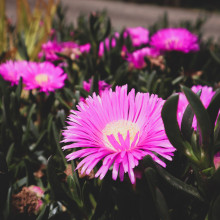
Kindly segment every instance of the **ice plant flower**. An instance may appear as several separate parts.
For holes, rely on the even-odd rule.
[[[55,61],[60,59],[57,55],[56,53],[64,53],[67,51],[75,51],[77,56],[78,57],[80,53],[88,53],[90,50],[91,45],[89,43],[82,45],[78,45],[77,43],[70,41],[66,42],[48,41],[47,43],[43,44],[41,49],[42,49],[38,55],[39,60],[40,59],[44,56],[45,56],[45,59],[49,61]]]
[[[90,43],[85,43],[87,44],[81,45],[78,46],[81,53],[89,53],[89,52],[91,48],[91,47]]]
[[[45,59],[49,61],[54,61],[58,59],[58,56],[56,54],[57,52],[61,52],[62,48],[60,44],[56,41],[49,41],[46,43],[42,44],[41,49],[41,50],[38,55],[39,60],[40,59],[44,56],[45,56]]]
[[[67,74],[62,72],[64,71],[59,67],[57,67],[51,63],[46,61],[47,62],[36,63],[38,62],[30,62],[29,61],[27,70],[24,75],[22,73],[23,81],[26,87],[24,88],[27,90],[36,89],[40,89],[40,91],[45,92],[55,91],[55,90],[63,87],[64,86],[64,82],[67,77]]]
[[[131,28],[126,28],[123,36],[125,37],[123,38],[127,38],[129,36],[131,38],[132,44],[135,48],[136,47],[141,46],[143,44],[147,44],[149,40],[149,30],[146,29],[142,27],[129,27]]]
[[[211,100],[215,93],[212,88],[212,87],[197,85],[198,86],[194,86],[190,89],[195,93],[196,93],[201,90],[201,92],[200,99],[203,104],[205,108],[207,108],[211,101]],[[188,104],[189,104],[187,99],[183,92],[179,93],[179,99],[177,111],[177,120],[180,127],[181,125],[182,118]],[[195,116],[194,116],[192,124],[192,126],[194,129],[195,131],[197,128],[197,121]]]
[[[6,63],[2,63],[0,66],[0,74],[6,81],[10,81],[12,85],[17,84],[18,84],[21,74],[25,72],[27,67],[27,61],[16,61],[8,60],[10,61],[6,61]]]
[[[12,195],[12,203],[14,210],[18,213],[25,213],[30,215],[33,214],[38,214],[39,211],[43,204],[43,201],[40,199],[43,197],[44,193],[43,189],[37,186],[32,185],[32,186],[27,187],[23,187],[21,191],[18,193],[14,195]]]
[[[107,38],[99,44],[99,49],[98,54],[100,57],[103,56],[103,55],[105,51],[105,46],[107,50],[110,50],[110,45],[113,49],[116,45],[116,38],[119,38],[119,33],[117,32],[115,32],[114,37],[111,38],[113,39]]]
[[[145,62],[144,58],[148,56],[151,57],[156,57],[160,55],[160,54],[159,50],[155,49],[156,48],[145,47],[144,48],[134,51],[134,52],[127,55],[127,61],[132,64],[135,68],[140,69],[141,69],[146,66],[146,62]]]
[[[171,161],[175,149],[170,143],[165,133],[164,127],[161,116],[161,111],[164,101],[156,95],[151,95],[148,93],[137,93],[135,97],[135,91],[133,88],[127,95],[127,85],[121,87],[117,86],[115,93],[110,89],[103,92],[101,97],[94,93],[92,97],[87,98],[85,102],[80,102],[76,110],[72,110],[69,116],[68,124],[67,128],[63,131],[64,138],[62,142],[67,144],[62,150],[71,149],[77,150],[65,156],[69,161],[78,158],[84,158],[78,164],[76,169],[81,168],[81,173],[89,174],[99,161],[103,160],[102,165],[96,173],[94,177],[103,179],[110,167],[113,166],[112,173],[112,177],[115,181],[119,175],[121,182],[124,178],[124,173],[128,173],[131,183],[135,183],[134,167],[136,167],[144,156],[149,155],[158,163],[164,167],[166,166],[165,162],[161,160],[161,156]]]
[[[166,28],[158,31],[151,37],[150,45],[162,51],[179,51],[185,53],[194,52],[199,50],[198,37],[198,36],[192,33],[186,29],[184,28]]]
[[[70,47],[63,47],[65,48],[61,51],[62,53],[63,54],[70,57],[73,60],[79,58],[79,56],[83,54],[84,53],[89,53],[91,47],[92,46],[88,43],[83,45],[79,45],[77,46],[72,48]]]
[[[62,53],[66,50],[77,50],[81,53],[85,53],[84,52],[88,53],[90,51],[91,45],[88,43],[83,45],[79,45],[74,42],[60,42],[59,45],[60,45],[62,49],[59,51]]]

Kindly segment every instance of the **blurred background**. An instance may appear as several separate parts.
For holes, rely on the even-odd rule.
[[[158,19],[162,17],[166,14],[169,21],[169,26],[174,26],[181,21],[195,21],[199,16],[207,20],[202,30],[204,34],[203,37],[206,38],[212,37],[217,41],[220,35],[220,1],[214,0],[206,1],[208,0],[159,0],[155,1],[151,0],[98,0],[61,0],[62,5],[66,8],[66,22],[76,23],[77,17],[80,15],[87,15],[91,12],[106,10],[112,21],[112,26],[117,30],[130,26],[132,27],[139,26],[148,27],[158,21]],[[13,21],[15,21],[16,15],[16,0],[6,0],[6,10],[9,18]],[[29,0],[30,6],[34,7],[36,0]]]

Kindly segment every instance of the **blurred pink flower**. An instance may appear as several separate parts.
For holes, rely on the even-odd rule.
[[[72,30],[70,33],[71,38],[72,37],[74,36],[74,32]]]
[[[98,87],[100,97],[101,96],[104,90],[112,88],[111,87],[111,85],[107,84],[105,81],[101,80],[98,82]],[[89,79],[89,82],[83,81],[83,86],[84,90],[87,90],[85,91],[90,92],[92,81],[92,79]],[[82,97],[80,97],[80,101],[84,101],[86,100]]]
[[[99,44],[99,49],[98,54],[100,57],[103,56],[103,55],[105,51],[105,46],[107,50],[110,50],[110,38],[106,38],[104,41]],[[114,48],[116,45],[116,38],[119,38],[119,34],[120,33],[116,32],[114,33],[114,37],[112,37],[111,42],[111,48]]]
[[[194,52],[199,50],[198,37],[198,36],[183,28],[166,28],[158,31],[151,37],[150,45],[162,51],[180,51],[184,53]]]
[[[78,45],[77,43],[70,41],[64,42],[50,41],[46,42],[48,43],[43,44],[41,49],[42,49],[38,55],[39,60],[40,59],[44,56],[45,56],[45,59],[49,61],[55,61],[61,59],[55,54],[58,53],[65,53],[65,51],[71,51],[72,49],[73,53],[75,50],[78,58],[80,53],[88,53],[90,50],[91,45],[89,43],[82,45]]]
[[[50,32],[50,34],[48,35],[52,36],[50,37],[55,36],[56,32],[56,30],[55,29],[51,29]]]
[[[58,55],[57,57],[56,53],[60,53],[62,49],[61,45],[56,41],[48,41],[47,43],[43,44],[42,43],[41,49],[42,49],[38,55],[39,60],[40,59],[44,56],[45,56],[45,59],[49,61],[54,61],[58,59]]]
[[[4,63],[0,64],[0,74],[4,79],[5,80],[10,81],[12,85],[17,84],[18,84],[21,74],[26,71],[27,65],[27,61],[16,61],[8,60],[10,61],[6,61],[6,63]]]
[[[143,44],[147,44],[149,41],[149,30],[146,29],[142,27],[129,27],[131,28],[126,28],[123,36],[124,36],[125,39],[126,37],[130,36],[132,43],[133,46],[136,47],[141,46]]]
[[[55,91],[55,90],[63,87],[64,86],[64,82],[67,77],[67,74],[63,73],[63,70],[59,67],[57,67],[51,63],[46,61],[47,62],[36,63],[38,62],[29,62],[28,65],[27,71],[24,73],[22,73],[23,81],[26,86],[25,89],[29,90],[34,89],[40,89],[40,91],[44,92]]]
[[[203,104],[205,108],[207,108],[211,100],[215,93],[212,88],[212,87],[197,85],[199,86],[194,86],[190,89],[195,93],[196,93],[200,90],[201,90],[201,94],[200,99]],[[179,99],[177,113],[177,120],[180,127],[181,125],[181,123],[184,112],[185,111],[188,104],[189,104],[187,99],[183,92],[179,93]],[[195,131],[197,128],[197,121],[195,116],[194,116],[192,124],[192,126],[194,129]]]
[[[115,181],[119,175],[121,182],[124,178],[124,173],[128,173],[131,183],[135,183],[134,167],[138,166],[139,162],[144,156],[149,155],[158,163],[164,167],[166,166],[165,162],[161,160],[161,156],[171,161],[175,149],[170,143],[166,135],[161,115],[161,111],[164,101],[156,95],[151,95],[148,93],[137,93],[136,96],[133,88],[127,95],[127,85],[121,87],[117,86],[115,93],[111,89],[103,91],[102,96],[93,95],[86,99],[86,102],[80,102],[76,110],[72,110],[69,116],[68,124],[67,128],[63,131],[64,138],[62,142],[67,143],[62,150],[71,149],[75,151],[65,156],[69,160],[73,160],[77,158],[85,158],[77,165],[77,169],[81,168],[81,173],[85,173],[88,175],[98,162],[102,161],[102,165],[96,173],[94,177],[103,179],[111,166],[113,166],[112,173],[112,177]]]
[[[89,52],[91,48],[91,47],[90,43],[86,43],[88,44],[80,45],[79,44],[79,49],[81,53],[89,53]]]
[[[146,47],[135,51],[134,52],[127,55],[127,58],[128,62],[132,63],[135,68],[140,69],[144,68],[146,66],[146,62],[145,62],[144,58],[148,56],[151,57],[156,57],[160,55],[160,53],[158,49]]]
[[[59,44],[61,48],[61,52],[66,49],[70,49],[77,48],[79,45],[72,41],[67,41],[65,42],[58,42],[58,44]]]

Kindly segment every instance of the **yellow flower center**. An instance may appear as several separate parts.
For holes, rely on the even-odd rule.
[[[108,123],[102,131],[105,144],[107,147],[113,150],[116,150],[114,146],[110,143],[107,136],[112,135],[115,137],[116,141],[120,144],[119,138],[118,137],[118,133],[120,133],[125,141],[128,131],[129,131],[130,142],[130,146],[132,142],[133,142],[136,135],[140,130],[139,126],[137,124],[130,121],[124,120],[117,120],[119,121],[115,121]]]
[[[49,78],[47,74],[41,73],[37,75],[36,74],[35,79],[39,85],[43,85],[41,84],[48,82]]]

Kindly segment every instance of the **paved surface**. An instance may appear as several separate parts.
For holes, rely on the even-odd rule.
[[[220,38],[220,14],[208,14],[203,11],[198,10],[186,9],[180,9],[139,4],[119,2],[103,0],[61,0],[61,1],[65,7],[66,5],[68,9],[66,19],[67,17],[67,22],[73,22],[75,25],[77,17],[81,14],[88,15],[93,11],[98,11],[106,9],[112,21],[112,25],[117,31],[124,27],[129,26],[133,27],[138,26],[148,27],[156,22],[158,18],[163,16],[166,11],[169,17],[170,25],[172,26],[176,24],[182,20],[189,20],[194,21],[201,15],[206,14],[209,18],[205,25],[203,29],[204,33],[204,38],[207,38],[213,36],[216,40]],[[16,8],[15,0],[6,0],[6,9],[9,17],[15,20]],[[29,0],[32,7],[36,0]]]

